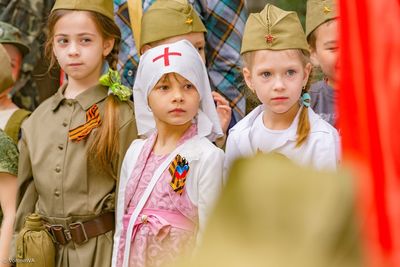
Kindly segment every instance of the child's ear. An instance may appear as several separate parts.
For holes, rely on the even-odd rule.
[[[254,92],[254,90],[251,77],[251,73],[250,69],[249,69],[246,67],[244,67],[242,71],[243,72],[243,76],[248,88],[253,92]]]
[[[309,78],[312,68],[314,67],[310,64],[312,63],[307,63],[304,69],[304,73],[303,86],[305,86],[306,85],[308,80],[310,77]]]
[[[111,52],[114,46],[115,40],[115,39],[111,38],[113,39],[108,39],[104,40],[103,47],[103,55],[104,57],[108,56]]]
[[[319,62],[317,54],[316,49],[310,46],[310,58],[312,65],[317,67],[318,66],[320,65]]]

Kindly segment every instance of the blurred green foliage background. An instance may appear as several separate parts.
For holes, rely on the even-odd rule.
[[[249,12],[258,12],[262,10],[267,3],[273,4],[282,9],[290,11],[296,11],[304,27],[305,23],[306,5],[306,0],[246,0],[247,6],[249,10]]]

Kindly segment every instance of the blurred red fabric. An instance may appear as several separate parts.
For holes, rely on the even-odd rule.
[[[339,127],[342,137],[343,156],[345,162],[352,164],[356,174],[359,191],[359,206],[361,213],[367,266],[381,266],[400,267],[400,261],[400,0],[339,0],[338,4],[340,16],[340,47],[338,97]]]

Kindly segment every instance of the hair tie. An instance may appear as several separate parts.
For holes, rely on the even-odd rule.
[[[109,68],[107,73],[101,76],[99,80],[100,84],[108,87],[109,88],[108,95],[113,94],[117,96],[121,101],[125,101],[129,100],[130,96],[132,95],[132,91],[127,87],[121,84],[121,80],[120,76],[118,72]]]
[[[308,108],[309,106],[310,108],[311,102],[311,97],[309,93],[305,91],[304,90],[301,96],[301,101],[302,105]]]

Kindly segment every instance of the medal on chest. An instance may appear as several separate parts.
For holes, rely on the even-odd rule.
[[[186,181],[186,178],[189,171],[189,165],[186,159],[182,157],[178,154],[175,158],[171,163],[169,167],[169,171],[172,177],[170,184],[170,185],[174,191],[175,192],[181,195],[183,192]]]

